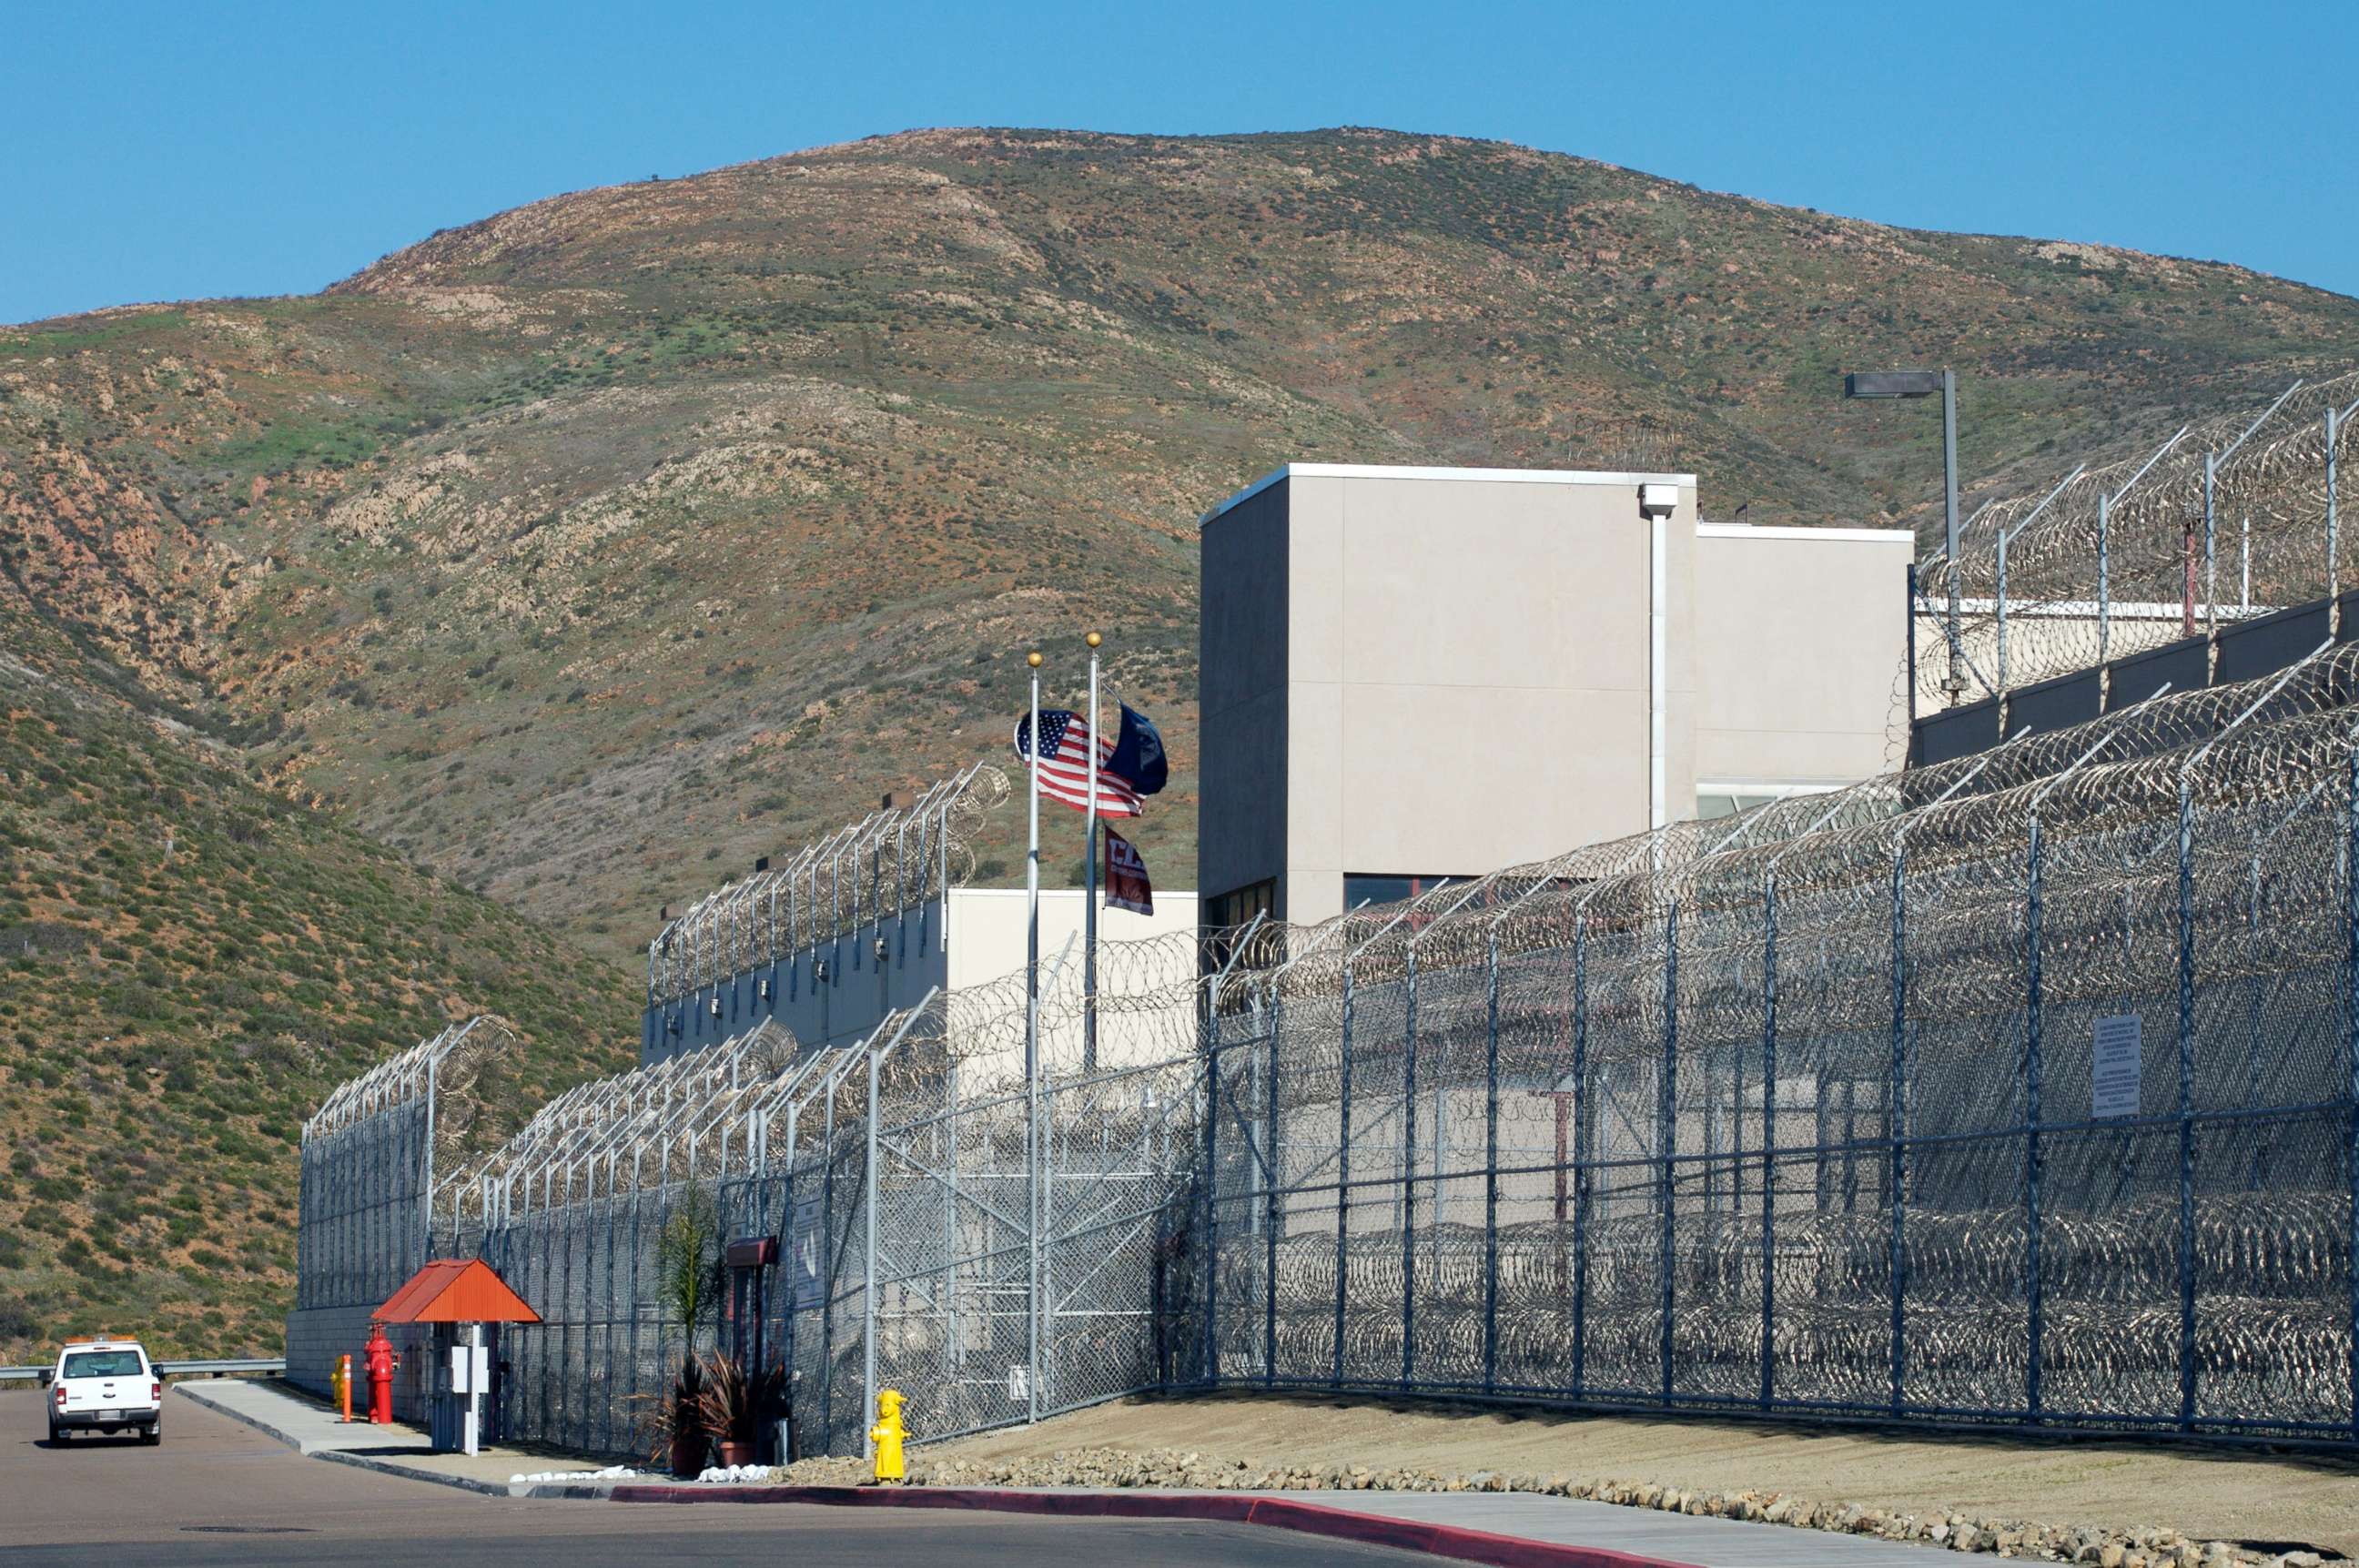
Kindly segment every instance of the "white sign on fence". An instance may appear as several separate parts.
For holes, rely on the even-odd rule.
[[[2095,1021],[2093,1037],[2092,1076],[2092,1118],[2136,1117],[2141,1106],[2142,1036],[2140,1016],[2135,1014],[2101,1018]]]
[[[788,1279],[791,1311],[816,1310],[824,1304],[822,1199],[814,1197],[796,1201],[793,1210]]]

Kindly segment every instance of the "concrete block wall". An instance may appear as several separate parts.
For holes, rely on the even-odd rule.
[[[287,1381],[325,1398],[332,1396],[331,1374],[339,1356],[349,1353],[355,1359],[354,1409],[365,1408],[367,1393],[363,1356],[374,1304],[299,1310],[288,1316],[285,1329]],[[394,1380],[394,1412],[397,1420],[423,1422],[428,1419],[428,1371],[430,1351],[430,1329],[413,1325],[390,1325],[387,1334],[400,1359]]]

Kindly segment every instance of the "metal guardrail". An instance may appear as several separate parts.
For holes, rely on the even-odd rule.
[[[249,1374],[283,1375],[287,1366],[284,1358],[253,1358],[245,1359],[179,1360],[158,1361],[153,1365],[163,1377]],[[54,1368],[52,1363],[35,1366],[0,1367],[0,1382],[37,1382]]]

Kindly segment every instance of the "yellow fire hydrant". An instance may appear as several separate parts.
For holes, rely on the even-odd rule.
[[[875,1478],[878,1481],[899,1481],[905,1478],[904,1445],[907,1432],[901,1413],[905,1400],[898,1390],[884,1389],[877,1396],[878,1420],[868,1434],[873,1446]]]

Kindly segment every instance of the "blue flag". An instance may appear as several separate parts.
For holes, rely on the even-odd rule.
[[[1103,771],[1120,777],[1140,797],[1160,792],[1168,783],[1169,768],[1161,735],[1152,721],[1125,704],[1120,704],[1121,715],[1118,736],[1114,748],[1103,766]]]

